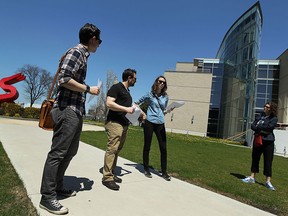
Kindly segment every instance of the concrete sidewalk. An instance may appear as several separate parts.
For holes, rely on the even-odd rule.
[[[65,181],[67,186],[77,191],[77,196],[61,200],[61,204],[69,208],[69,215],[78,216],[150,216],[183,216],[190,215],[205,216],[209,215],[214,216],[220,216],[224,215],[235,216],[245,215],[246,216],[260,216],[273,215],[266,212],[218,194],[182,181],[174,178],[169,182],[165,181],[155,173],[152,173],[153,179],[148,179],[143,174],[143,167],[131,161],[121,158],[118,161],[117,173],[123,180],[119,191],[113,191],[108,189],[101,184],[101,169],[103,165],[104,151],[81,142],[78,153],[71,162],[65,176]],[[0,140],[12,163],[23,182],[27,192],[38,212],[42,216],[53,215],[39,208],[40,195],[39,191],[44,163],[48,152],[50,148],[52,132],[42,130],[37,126],[38,122],[33,121],[15,120],[0,117]],[[101,127],[84,125],[83,130],[105,130]]]

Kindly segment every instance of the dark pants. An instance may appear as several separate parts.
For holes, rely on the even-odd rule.
[[[268,177],[272,177],[272,164],[274,153],[274,142],[272,141],[264,141],[263,139],[263,145],[260,145],[262,146],[254,148],[253,146],[252,155],[252,159],[251,172],[255,173],[259,173],[259,162],[262,154],[263,152],[264,160],[264,167],[263,174]]]
[[[150,122],[146,120],[144,126],[144,140],[143,157],[143,161],[144,169],[147,170],[149,169],[149,153],[151,145],[152,140],[153,132],[155,132],[158,142],[160,150],[161,158],[161,167],[162,173],[166,173],[167,169],[167,157],[166,138],[166,134],[165,125],[163,124],[155,124]]]
[[[81,131],[82,131],[82,116],[76,113],[70,108],[66,108],[62,110],[58,108],[54,108],[51,112],[52,117],[55,124],[54,125],[52,144],[51,149],[48,154],[45,164],[42,178],[42,182],[40,191],[42,195],[42,199],[47,200],[55,199],[57,197],[56,190],[63,188],[63,178],[66,170],[71,160],[76,154],[78,150]]]

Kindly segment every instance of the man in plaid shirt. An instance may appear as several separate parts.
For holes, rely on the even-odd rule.
[[[91,94],[98,95],[100,91],[99,87],[95,86],[89,86],[85,83],[88,58],[91,52],[95,53],[102,41],[100,38],[100,31],[95,25],[87,23],[80,29],[79,34],[80,43],[67,51],[61,65],[59,74],[58,75],[58,86],[56,99],[51,113],[54,123],[52,143],[51,149],[48,154],[45,164],[42,178],[41,191],[42,196],[39,206],[53,214],[67,214],[69,209],[61,205],[57,199],[57,195],[68,197],[75,196],[76,192],[65,188],[63,184],[63,178],[66,170],[71,160],[76,154],[78,150],[81,131],[83,122],[82,117],[85,113],[85,102],[87,93]]]

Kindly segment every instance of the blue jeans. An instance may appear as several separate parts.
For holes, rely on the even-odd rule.
[[[45,164],[42,178],[42,182],[40,191],[42,195],[42,199],[49,200],[56,199],[57,195],[56,191],[63,188],[63,178],[66,170],[69,164],[72,159],[77,153],[79,145],[80,135],[81,134],[83,121],[81,116],[68,107],[63,109],[56,108],[52,109],[51,113],[54,123],[52,143],[51,149],[48,154]]]

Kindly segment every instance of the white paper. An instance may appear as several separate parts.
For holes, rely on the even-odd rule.
[[[185,104],[185,102],[183,101],[176,101],[170,104],[170,105],[166,107],[166,110],[169,111],[175,108],[178,108]]]
[[[134,125],[135,124],[138,122],[138,119],[141,113],[141,109],[139,107],[135,106],[134,105],[135,109],[134,107],[134,112],[132,114],[128,113],[127,112],[126,117],[131,123],[132,124]]]
[[[102,82],[99,78],[98,80],[97,87],[100,89],[102,85]],[[96,95],[91,94],[89,98],[88,103],[93,99]]]

